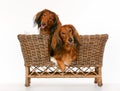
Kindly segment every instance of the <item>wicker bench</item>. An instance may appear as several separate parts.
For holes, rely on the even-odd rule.
[[[77,52],[78,50],[77,57],[78,57],[76,62],[72,63],[69,67],[66,67],[66,69],[64,73],[60,71],[59,67],[50,61],[50,54],[49,50],[50,42],[50,37],[47,35],[23,35],[19,34],[18,37],[21,47],[23,55],[25,68],[26,72],[25,81],[25,86],[30,86],[30,82],[31,78],[95,78],[94,82],[100,86],[102,86],[102,64],[104,49],[108,36],[107,34],[86,35],[82,35],[80,36],[81,40],[81,45],[79,46]]]

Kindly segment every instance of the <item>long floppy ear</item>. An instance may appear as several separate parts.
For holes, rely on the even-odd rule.
[[[58,31],[55,31],[52,37],[51,46],[54,51],[58,50],[62,45],[62,41],[59,35],[60,30],[56,30]]]
[[[52,37],[51,46],[54,51],[58,50],[62,45],[62,41],[59,35],[60,30],[62,25],[59,19],[58,15],[57,15],[53,12],[55,15],[55,19],[56,17],[55,23],[52,30],[53,36]]]
[[[52,27],[52,33],[56,32],[54,31],[59,31],[62,25],[59,19],[58,15],[57,15],[53,12],[55,16],[55,23]]]
[[[69,26],[71,27],[73,31],[73,35],[75,40],[75,43],[80,44],[80,36],[77,31],[75,27],[72,25]]]

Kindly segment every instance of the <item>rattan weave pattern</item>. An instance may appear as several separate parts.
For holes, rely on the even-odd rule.
[[[79,46],[77,52],[78,50],[77,57],[78,57],[76,63],[77,66],[84,66],[82,67],[87,66],[91,66],[95,67],[98,66],[102,66],[102,63],[104,51],[105,44],[108,38],[108,35],[106,34],[97,34],[95,35],[81,35],[81,45]]]
[[[46,66],[51,64],[50,59],[49,44],[50,46],[50,39],[49,35],[18,35],[18,38],[20,42],[23,55],[24,59],[25,66]],[[97,34],[95,35],[80,35],[81,43],[81,44],[77,49],[78,53],[77,54],[77,61],[73,61],[75,62],[70,66],[74,66],[78,67],[83,66],[83,67],[88,66],[86,67],[91,66],[102,66],[102,62],[104,50],[105,44],[108,38],[108,35],[106,34]]]
[[[24,59],[25,66],[41,66],[45,65],[44,66],[48,64],[50,62],[49,47],[49,35],[23,35],[19,34],[18,37],[18,38],[20,42],[23,55]]]

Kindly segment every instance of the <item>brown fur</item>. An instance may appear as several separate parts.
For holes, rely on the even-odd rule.
[[[45,9],[41,11],[36,14],[35,17],[34,23],[38,25],[38,28],[40,28],[40,34],[51,34],[52,35],[57,29],[58,31],[61,25],[61,23],[58,16],[57,15],[57,14],[47,9]]]
[[[64,71],[65,69],[65,65],[69,65],[68,66],[70,65],[72,61],[76,61],[77,57],[76,47],[79,43],[80,45],[80,37],[73,25],[65,25],[63,26],[62,26],[60,30],[55,32],[53,36],[51,45],[52,47],[55,51],[54,57],[57,61],[59,68],[60,66],[61,71]]]
[[[38,27],[40,30],[39,29],[40,34],[44,35],[45,34],[51,35],[49,36],[52,38],[53,35],[55,31],[59,31],[60,27],[61,27],[61,23],[57,14],[47,9],[45,9],[41,11],[36,14],[35,17],[34,23],[38,25]],[[51,47],[50,49],[50,55],[53,56],[54,52]],[[51,43],[51,39],[50,40]]]

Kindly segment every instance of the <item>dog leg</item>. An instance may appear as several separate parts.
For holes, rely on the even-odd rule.
[[[57,60],[58,64],[58,65],[60,68],[63,73],[65,69],[65,67],[64,62],[61,60]]]

